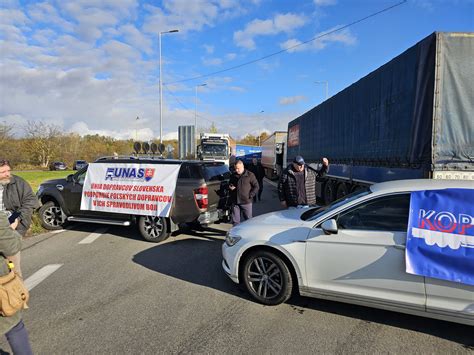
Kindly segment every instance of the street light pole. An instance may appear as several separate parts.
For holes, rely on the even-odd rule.
[[[195,138],[197,142],[197,133],[198,135],[197,128],[197,100],[198,88],[201,87],[208,85],[205,83],[198,85],[195,86],[195,120],[194,124],[195,130]],[[195,158],[197,158],[197,150],[195,150]]]
[[[328,81],[315,81],[316,84],[325,84],[326,94],[326,101],[328,98]]]
[[[162,34],[179,32],[179,30],[168,30],[170,31],[165,31],[159,32],[159,86],[160,106],[160,145],[162,142],[163,125],[162,118],[163,114],[162,109],[163,111],[162,104],[163,100],[162,99],[162,61],[161,40],[161,36]]]
[[[207,84],[205,83],[198,85],[195,86],[195,124],[194,122],[195,129],[195,133],[197,133],[197,102],[198,88],[201,87],[207,86]]]

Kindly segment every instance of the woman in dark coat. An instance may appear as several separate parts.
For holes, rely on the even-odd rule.
[[[8,317],[0,316],[0,331],[7,336],[6,337],[14,354],[32,354],[27,331],[23,323],[21,311],[19,311],[13,315]],[[11,226],[5,213],[0,212],[0,276],[6,276],[10,271],[8,264],[8,257],[12,257],[19,253],[21,249],[21,236],[12,227],[16,227],[18,220]],[[21,267],[18,264],[16,268]]]

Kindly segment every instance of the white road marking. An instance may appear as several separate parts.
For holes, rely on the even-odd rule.
[[[273,186],[274,187],[278,187],[278,183],[270,180],[267,178],[265,178],[266,183],[267,183]]]
[[[90,234],[90,235],[79,242],[79,244],[89,244],[93,242],[108,230],[108,228],[102,228],[95,231],[95,232]]]
[[[28,290],[30,291],[49,276],[60,268],[63,264],[51,264],[45,266],[26,279],[24,282]]]
[[[61,230],[56,230],[49,233],[51,234],[56,234],[66,231],[65,229],[59,229]]]

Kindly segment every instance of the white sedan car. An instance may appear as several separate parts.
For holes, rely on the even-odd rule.
[[[228,233],[222,248],[224,270],[233,281],[244,285],[252,297],[263,304],[276,305],[288,300],[294,287],[303,296],[322,298],[474,325],[474,286],[405,273],[405,248],[411,191],[451,188],[474,189],[474,181],[406,180],[376,184],[367,189],[356,192],[327,206],[312,208],[292,208],[255,217],[231,229]]]

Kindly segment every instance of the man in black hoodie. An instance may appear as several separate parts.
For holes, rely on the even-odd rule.
[[[235,170],[230,179],[229,184],[230,193],[232,204],[232,219],[233,225],[237,225],[242,221],[252,218],[252,203],[253,197],[257,194],[259,187],[258,181],[255,176],[251,171],[245,170],[243,162],[239,160],[235,163]]]

